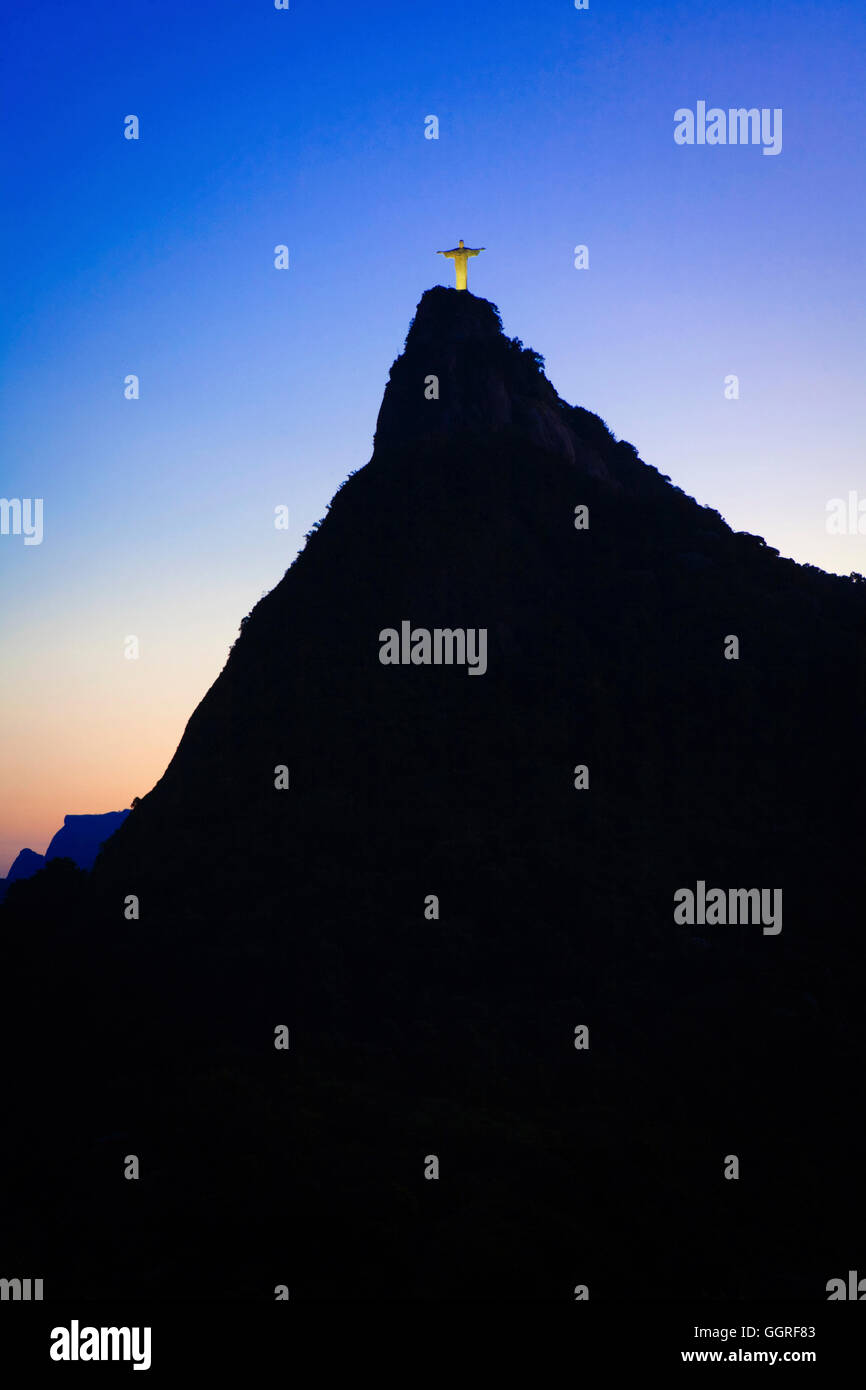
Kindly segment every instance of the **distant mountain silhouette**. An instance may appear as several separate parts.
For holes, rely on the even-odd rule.
[[[25,847],[19,853],[11,866],[5,881],[9,883],[30,877],[40,869],[45,864],[45,856]]]
[[[52,838],[45,855],[46,862],[59,857],[70,858],[78,867],[88,870],[92,868],[101,847],[122,824],[130,813],[128,809],[100,814],[65,815],[63,827]]]
[[[92,815],[65,815],[63,826],[53,837],[44,856],[27,848],[20,850],[5,879],[0,879],[0,903],[4,899],[7,886],[14,882],[31,877],[54,858],[69,858],[79,868],[90,870],[102,845],[124,821],[129,810]]]
[[[39,1168],[39,1192],[57,1192],[36,1224],[16,1231],[22,1269],[40,1239],[58,1285],[92,1296],[122,1286],[148,1293],[271,1297],[274,1283],[289,1283],[293,1298],[570,1298],[580,1282],[596,1297],[823,1297],[825,1282],[850,1259],[850,1205],[863,1161],[863,942],[856,873],[862,855],[866,585],[793,563],[675,488],[591,412],[560,401],[535,353],[503,335],[495,306],[466,292],[437,288],[424,294],[384,394],[371,462],[345,482],[289,572],[246,618],[223,671],[197,709],[165,774],[102,849],[90,881],[69,871],[19,887],[2,912],[13,1029],[35,1005],[71,1015],[51,1123],[70,1127],[64,1183]],[[696,885],[784,890],[784,928],[678,924],[674,893]],[[486,629],[487,671],[473,680],[464,665],[382,664],[382,632]],[[36,1190],[23,1149],[6,1157],[5,1191]],[[24,1087],[7,1101],[21,1134],[44,1126]],[[122,1182],[123,1153],[140,1153],[146,1179]],[[70,979],[99,1004],[80,1019]],[[729,1154],[742,1161],[741,1181],[722,1177]],[[290,1050],[274,1050],[277,1026],[290,1028]],[[430,1154],[442,1164],[438,1182],[423,1177]],[[581,1024],[590,1030],[588,1051],[573,1045]],[[588,768],[589,788],[575,789],[577,766]]]
[[[39,871],[45,865],[45,856],[25,847],[18,854],[12,864],[6,877],[0,879],[0,904],[4,901],[8,887],[12,883],[27,879]]]

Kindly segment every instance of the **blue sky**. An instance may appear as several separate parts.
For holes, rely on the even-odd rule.
[[[48,3],[4,9],[0,125],[4,196],[0,322],[0,494],[44,498],[45,538],[37,548],[0,536],[0,694],[4,708],[0,873],[23,843],[42,850],[65,812],[117,810],[161,776],[191,711],[220,670],[241,618],[279,579],[344,476],[367,461],[384,384],[422,291],[454,274],[435,250],[465,240],[488,249],[470,265],[470,288],[498,304],[507,331],[542,353],[559,394],[596,411],[678,485],[794,558],[843,572],[866,569],[866,537],[826,535],[826,501],[859,488],[864,498],[864,99],[861,67],[866,21],[862,5],[741,0],[715,5],[604,0],[454,3],[267,3]],[[783,108],[783,150],[774,158],[755,147],[678,147],[673,139],[675,109],[709,105]],[[123,637],[140,636],[141,660],[123,660]],[[290,270],[274,270],[274,245],[290,247]],[[126,374],[140,376],[140,400],[123,399]],[[290,507],[290,531],[273,530],[276,505]],[[127,114],[139,115],[140,140],[122,138]],[[574,269],[574,245],[589,246],[589,270]],[[724,399],[724,377],[739,376],[740,399]],[[427,115],[439,116],[439,140],[423,138]]]

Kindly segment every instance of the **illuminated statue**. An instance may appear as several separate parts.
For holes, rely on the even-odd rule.
[[[456,277],[456,288],[460,290],[467,290],[467,262],[469,257],[476,256],[486,248],[480,248],[474,249],[465,247],[463,239],[460,239],[458,247],[445,251],[436,252],[454,260]]]

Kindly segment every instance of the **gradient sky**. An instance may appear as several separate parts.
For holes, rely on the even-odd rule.
[[[422,291],[454,276],[436,250],[464,240],[488,249],[470,264],[470,288],[498,304],[507,331],[545,355],[548,375],[563,398],[590,408],[684,490],[796,559],[842,573],[866,569],[866,537],[827,535],[826,501],[865,487],[864,159],[866,13],[861,1],[735,0],[712,4],[595,0],[582,12],[569,0],[440,0],[437,4],[294,0],[286,13],[267,0],[45,3],[2,8],[0,115],[3,199],[0,329],[0,496],[44,498],[44,543],[0,535],[0,874],[24,845],[43,852],[65,814],[120,809],[159,779],[195,706],[219,673],[242,618],[280,578],[345,475],[368,460],[382,390]],[[673,138],[675,108],[708,105],[783,108],[783,152],[768,158],[757,147],[678,147]],[[123,139],[124,116],[139,115],[141,140]],[[276,244],[290,246],[290,270],[273,269]],[[126,374],[140,376],[141,399],[124,400]],[[724,400],[726,374],[740,376],[740,400]],[[273,529],[276,505],[290,507],[290,531]],[[590,269],[573,268],[575,244],[589,245]],[[424,139],[424,118],[439,117],[440,140]],[[138,662],[122,655],[128,634],[142,643]]]

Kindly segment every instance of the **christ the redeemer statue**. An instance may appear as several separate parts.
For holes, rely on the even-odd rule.
[[[436,252],[454,260],[456,276],[456,289],[461,290],[467,290],[467,262],[469,257],[476,256],[486,248],[465,248],[463,239],[460,239],[458,247],[444,251]]]

